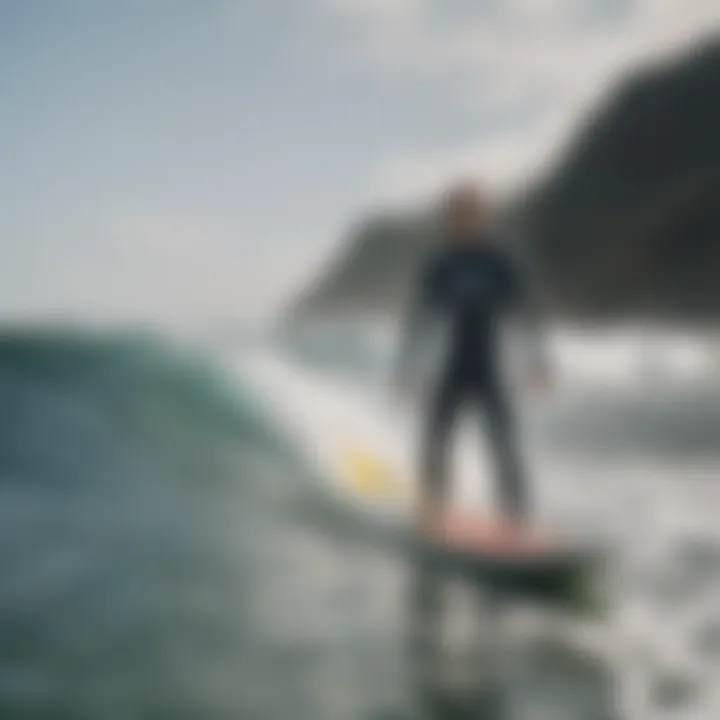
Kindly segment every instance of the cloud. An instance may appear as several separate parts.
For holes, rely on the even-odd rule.
[[[524,105],[530,105],[523,122],[497,126],[440,154],[390,158],[378,174],[378,193],[395,197],[415,195],[457,173],[486,175],[500,192],[541,171],[554,158],[577,119],[599,103],[610,87],[632,66],[660,58],[683,48],[720,26],[720,4],[715,0],[491,0],[471,4],[456,0],[403,0],[363,3],[358,0],[325,0],[333,10],[355,21],[363,13],[363,58],[369,68],[386,75],[413,76],[427,82],[428,90],[447,103],[449,112],[460,103],[477,114],[479,127],[487,127],[482,118]]]
[[[438,185],[459,177],[474,177],[486,183],[499,197],[517,190],[520,182],[527,182],[544,170],[555,154],[554,150],[566,135],[567,127],[572,124],[569,119],[551,116],[543,123],[534,123],[529,127],[482,137],[472,144],[465,144],[436,155],[424,155],[414,159],[402,157],[388,162],[377,175],[378,201],[389,200],[400,202],[428,198],[436,192]]]

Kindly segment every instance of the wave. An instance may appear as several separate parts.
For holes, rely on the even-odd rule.
[[[302,588],[288,595],[287,561],[306,538],[288,519],[294,488],[306,469],[238,379],[227,377],[203,350],[187,348],[160,336],[12,330],[0,334],[0,395],[4,419],[0,440],[0,659],[4,680],[0,693],[1,717],[104,717],[117,713],[124,717],[249,717],[257,712],[258,681],[274,678],[283,660],[274,649],[272,634],[297,611]],[[297,699],[272,695],[262,699],[263,707],[277,718],[290,714],[277,706]],[[258,680],[258,665],[268,668]],[[290,606],[277,605],[287,595]]]
[[[231,442],[249,448],[277,451],[282,442],[241,386],[233,385],[204,357],[158,336],[118,334],[102,336],[77,333],[47,333],[15,331],[0,334],[0,385],[6,429],[0,438],[0,472],[2,476],[49,481],[72,480],[72,472],[57,473],[59,468],[76,469],[76,480],[93,456],[105,455],[108,471],[113,465],[113,456],[141,455],[159,465],[168,460],[174,440],[191,438],[196,451],[202,442]],[[105,473],[93,473],[93,482],[103,481]]]
[[[157,335],[6,330],[0,334],[0,398],[4,421],[0,439],[0,629],[0,717],[271,717],[413,717],[405,691],[404,638],[400,628],[407,566],[393,554],[374,550],[341,519],[335,529],[312,521],[303,503],[314,477],[308,451],[336,432],[352,432],[398,447],[401,429],[367,385],[385,355],[344,343],[346,355],[328,340],[319,346],[314,339],[283,353],[278,342],[240,342],[238,347],[191,347]],[[704,692],[703,663],[691,644],[696,634],[717,627],[718,543],[716,466],[706,474],[634,465],[610,471],[602,462],[567,463],[565,449],[538,465],[538,488],[550,507],[581,513],[589,506],[621,534],[629,555],[652,550],[663,557],[637,560],[646,582],[636,599],[658,639],[647,667],[630,668],[644,683],[666,646],[684,650],[680,671]],[[559,670],[556,717],[583,717],[616,701],[604,688],[604,664],[593,674],[591,698],[576,701],[576,671],[595,659],[580,637],[571,639],[568,671]],[[307,434],[307,443],[296,443],[273,406],[262,402],[260,377]],[[652,614],[662,599],[656,585],[685,593],[675,601],[680,620],[673,624]],[[592,397],[559,408],[558,430],[589,411]],[[514,679],[506,692],[528,694],[545,685]],[[609,408],[585,433],[596,436],[615,419]],[[528,672],[545,672],[548,654],[543,651]],[[626,396],[628,383],[618,381],[615,396]],[[330,377],[326,368],[341,365],[341,371]],[[697,572],[685,558],[698,557]],[[628,592],[620,582],[618,596]]]

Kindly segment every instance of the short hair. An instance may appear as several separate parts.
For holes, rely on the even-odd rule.
[[[484,211],[488,209],[488,200],[483,190],[479,184],[470,180],[463,180],[453,184],[443,193],[441,201],[441,213],[444,220],[449,220],[456,216],[458,212],[469,205],[481,207]]]

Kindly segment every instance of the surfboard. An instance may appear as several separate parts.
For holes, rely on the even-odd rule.
[[[562,537],[548,528],[534,529],[531,543],[511,542],[510,536],[486,515],[466,508],[447,516],[438,532],[421,532],[412,517],[418,485],[414,464],[414,452],[399,421],[393,424],[390,413],[374,407],[366,397],[355,397],[342,387],[266,358],[253,368],[253,377],[266,389],[268,398],[277,398],[277,410],[287,418],[287,427],[302,446],[310,450],[317,464],[320,492],[360,520],[368,536],[396,548],[403,548],[441,572],[454,573],[467,579],[518,592],[563,592],[574,595],[588,587],[588,578],[594,578],[605,553],[597,543]]]
[[[564,537],[559,533],[533,527],[519,527],[477,514],[459,513],[449,511],[441,518],[437,527],[430,531],[415,531],[419,547],[427,560],[441,568],[508,593],[527,594],[579,605],[599,602],[598,583],[607,559],[606,551],[600,545]]]
[[[552,530],[534,527],[517,527],[476,511],[448,510],[428,529],[421,530],[412,520],[413,485],[398,468],[366,448],[355,448],[344,450],[338,465],[338,477],[351,495],[365,508],[377,513],[378,508],[404,510],[402,527],[396,527],[397,536],[403,536],[419,559],[441,572],[452,573],[506,592],[529,593],[576,602],[589,602],[589,590],[607,559],[606,551],[598,544],[567,538]]]

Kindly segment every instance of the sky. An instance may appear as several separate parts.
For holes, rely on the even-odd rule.
[[[0,0],[0,318],[185,323],[244,322],[271,314],[331,250],[350,224],[377,205],[420,202],[457,174],[477,176],[502,196],[543,173],[578,121],[594,110],[630,68],[682,51],[720,27],[719,0],[141,0]]]

